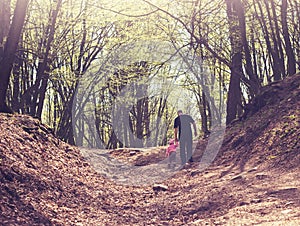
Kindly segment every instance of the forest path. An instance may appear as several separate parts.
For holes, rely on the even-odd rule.
[[[168,165],[169,161],[165,154],[166,147],[160,146],[162,147],[136,148],[129,148],[113,150],[105,149],[98,149],[80,148],[80,152],[91,165],[95,171],[99,173],[103,176],[114,181],[116,183],[131,185],[149,185],[162,182],[174,175],[177,171],[182,169],[178,147],[176,153],[176,164],[174,168],[169,168]],[[198,142],[194,142],[193,147],[195,149]]]
[[[107,177],[117,183],[128,185],[148,185],[160,182],[169,189],[166,191],[158,191],[154,197],[146,198],[147,205],[141,204],[145,201],[142,197],[145,195],[145,190],[132,188],[132,192],[139,198],[135,198],[136,204],[141,206],[135,214],[141,214],[141,218],[149,218],[148,223],[156,223],[155,218],[151,222],[151,217],[155,207],[159,213],[160,223],[172,223],[176,225],[183,221],[181,218],[186,216],[190,218],[188,225],[293,225],[298,226],[300,223],[300,176],[297,169],[286,172],[275,169],[270,170],[263,164],[257,167],[251,164],[241,170],[241,168],[233,164],[217,165],[212,165],[204,170],[199,170],[199,162],[196,162],[184,168],[177,169],[173,171],[167,168],[167,162],[163,161],[142,166],[134,166],[133,163],[137,163],[136,159],[147,159],[150,163],[154,159],[159,160],[163,149],[158,148],[156,149],[149,149],[132,154],[132,150],[128,149],[119,151],[122,155],[122,159],[116,157],[114,151],[110,150],[102,150],[100,155],[99,150],[81,149],[81,152],[94,168],[99,173]],[[182,211],[178,216],[173,213],[175,209]],[[125,158],[132,164],[126,164],[123,159]],[[132,156],[127,157],[131,152]],[[153,157],[154,153],[158,156]],[[126,206],[126,202],[122,205]],[[172,221],[166,219],[172,219]]]

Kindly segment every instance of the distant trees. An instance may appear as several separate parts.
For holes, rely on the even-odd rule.
[[[144,0],[147,3],[158,9],[163,13],[160,17],[169,18],[177,23],[177,30],[184,30],[189,35],[182,44],[190,43],[199,56],[202,54],[203,63],[210,65],[212,62],[214,65],[214,73],[221,69],[221,73],[217,79],[221,80],[221,84],[225,84],[229,80],[227,100],[227,113],[226,122],[228,124],[242,113],[244,104],[258,93],[261,86],[268,82],[280,80],[287,75],[294,74],[296,70],[297,58],[300,58],[294,53],[299,49],[298,44],[294,41],[293,46],[290,37],[292,36],[295,41],[295,35],[299,38],[299,27],[295,21],[299,18],[297,6],[300,4],[295,1],[282,1],[282,3],[275,1],[256,0],[251,3],[239,0],[210,1],[197,1],[182,3],[179,1],[174,1],[174,8],[181,6],[175,13],[170,5],[168,10],[162,6],[154,5],[148,1]],[[230,69],[230,73],[226,73],[226,69]],[[289,34],[292,30],[293,35]],[[189,14],[185,14],[188,10]]]
[[[83,133],[91,129],[86,118],[76,118],[75,128],[72,109],[80,82],[88,72],[99,72],[92,66],[105,64],[112,70],[102,74],[103,78],[118,81],[125,76],[120,74],[118,80],[115,71],[128,69],[128,65],[140,62],[147,62],[147,73],[154,77],[162,73],[165,79],[171,81],[193,95],[195,107],[201,116],[202,132],[208,134],[214,121],[220,123],[225,115],[223,109],[227,108],[226,121],[227,125],[241,115],[245,104],[258,94],[261,87],[270,82],[279,80],[296,72],[300,66],[300,4],[298,0],[254,0],[250,1],[232,0],[161,1],[156,5],[146,0],[137,7],[133,0],[122,5],[103,0],[101,5],[95,0],[61,1],[49,1],[33,0],[29,5],[29,0],[16,1],[14,12],[11,18],[12,4],[11,0],[2,0],[0,6],[0,112],[11,112],[10,108],[15,112],[28,114],[41,119],[52,127],[58,136],[72,144],[76,141],[80,146],[90,140]],[[118,140],[111,127],[112,119],[110,113],[113,103],[112,87],[106,86],[101,91],[101,98],[95,95],[95,112],[98,138],[109,147],[116,147],[130,144],[129,132],[138,137],[152,136],[159,137],[162,131],[150,131],[151,123],[154,123],[154,117],[164,118],[170,128],[175,106],[170,105],[171,96],[165,99],[145,99],[138,101],[129,114],[131,124],[123,143]],[[139,39],[154,58],[153,62],[145,57],[139,48],[135,48],[118,59],[110,60],[110,54],[122,46],[138,41]],[[147,41],[168,43],[166,49],[148,46]],[[174,55],[180,56],[185,65],[175,66],[179,61]],[[162,56],[172,47],[173,51],[168,58]],[[148,65],[162,65],[153,71]],[[131,68],[131,74],[139,73]],[[118,64],[125,58],[124,65]],[[82,133],[74,135],[78,130]],[[97,141],[93,138],[93,146]]]
[[[59,11],[61,7],[62,1],[60,0],[42,6],[37,2],[31,2],[27,19],[27,22],[24,27],[18,50],[15,54],[17,59],[13,68],[12,81],[10,85],[10,95],[8,96],[14,111],[28,114],[34,117],[41,119],[45,100],[46,91],[49,84],[49,80],[50,76],[53,71],[53,60],[58,51],[54,50],[55,46],[53,44],[55,41],[55,32],[57,25],[56,23]],[[37,12],[43,13],[43,16],[37,13]]]

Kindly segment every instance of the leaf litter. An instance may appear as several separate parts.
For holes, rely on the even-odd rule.
[[[54,136],[50,129],[37,120],[25,115],[0,114],[0,225],[254,225],[300,225],[300,154],[300,87],[300,75],[295,75],[279,83],[275,83],[263,88],[262,93],[248,105],[245,115],[227,128],[223,144],[214,163],[204,170],[199,170],[198,165],[207,144],[208,137],[199,141],[194,156],[195,162],[187,167],[179,170],[154,189],[155,185],[140,186],[122,185],[100,173],[101,169],[92,164],[93,152],[88,159],[82,151],[61,141]],[[145,166],[162,160],[165,147],[159,147],[148,152],[133,150],[110,150],[110,156],[137,166]]]

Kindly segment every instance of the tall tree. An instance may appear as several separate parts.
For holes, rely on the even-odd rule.
[[[243,46],[241,34],[238,17],[239,12],[241,9],[240,3],[241,4],[240,0],[226,0],[228,21],[229,23],[229,27],[231,47],[231,71],[229,87],[227,105],[227,110],[226,123],[228,124],[236,118],[238,114],[239,110],[241,106],[241,88],[240,86],[241,76],[243,72],[242,65],[242,59],[243,61],[242,54]]]
[[[249,80],[243,82],[246,82],[249,88],[251,97],[254,97],[259,91],[260,87],[260,83],[257,75],[253,67],[252,58],[249,45],[248,39],[247,37],[245,12],[244,6],[240,0],[238,0],[237,2],[236,0],[237,10],[236,8],[239,24],[239,28],[243,46],[245,59],[245,67],[246,73],[248,76]]]
[[[293,49],[291,44],[289,32],[288,28],[287,15],[287,10],[288,4],[287,0],[282,0],[281,11],[281,20],[283,36],[285,43],[285,49],[287,57],[287,71],[288,75],[292,75],[296,73],[296,61]]]
[[[11,15],[10,8],[10,0],[4,0],[0,1],[0,60],[3,56],[5,40],[7,37],[9,31],[10,19],[10,13]]]
[[[49,59],[50,61],[49,56],[51,45],[54,39],[55,30],[56,22],[59,10],[60,10],[62,2],[62,0],[58,0],[56,6],[56,7],[52,12],[51,18],[50,20],[49,27],[47,30],[48,35],[47,36],[45,41],[46,41],[45,51],[43,55],[41,57],[39,65],[37,72],[37,78],[33,95],[32,105],[33,103],[33,105],[31,114],[41,119],[42,111],[44,103],[46,90],[47,88],[49,77]]]
[[[18,45],[20,36],[24,23],[28,4],[30,0],[18,0],[14,11],[14,15],[10,27],[8,35],[7,40],[4,46],[3,56],[0,62],[0,112],[6,112],[10,113],[13,111],[6,105],[6,93],[8,88],[9,80],[15,57],[15,55]]]

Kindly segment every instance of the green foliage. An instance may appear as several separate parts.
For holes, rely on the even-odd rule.
[[[169,127],[176,108],[182,108],[191,114],[193,109],[198,109],[194,113],[200,123],[199,110],[202,118],[207,115],[210,121],[214,120],[219,121],[224,117],[231,69],[231,59],[234,49],[230,39],[241,42],[243,38],[239,32],[230,33],[230,28],[238,29],[241,22],[236,18],[228,18],[225,1],[179,1],[156,0],[151,2],[144,0],[115,1],[81,0],[64,0],[59,10],[55,28],[54,39],[51,45],[46,74],[49,75],[43,119],[56,131],[71,130],[71,109],[73,98],[81,82],[88,87],[97,81],[97,90],[102,92],[101,98],[97,97],[96,106],[103,109],[101,114],[107,114],[112,102],[108,92],[113,96],[118,94],[123,87],[137,79],[137,74],[164,82],[168,88],[161,96],[167,96],[168,102],[164,111],[168,116]],[[44,59],[52,17],[57,1],[33,0],[29,6],[26,23],[22,35],[10,85],[9,100],[18,112],[30,113],[31,103],[27,93],[32,93],[38,82],[37,74],[39,65]],[[287,64],[284,49],[278,56],[284,60],[274,63],[276,59],[275,53],[285,46],[280,24],[281,5],[276,3],[271,11],[273,1],[258,0],[250,4],[243,1],[247,41],[254,70],[262,85],[273,80],[274,65]],[[299,4],[293,0],[288,6],[287,14],[289,29],[292,34],[292,44],[295,52],[299,52],[298,36],[300,36],[299,17],[295,10]],[[242,78],[242,90],[245,104],[250,96],[251,79],[246,68],[246,59],[243,55],[243,68],[245,72]],[[148,62],[148,66],[144,68],[136,68],[134,64],[141,61]],[[103,116],[103,120],[108,127],[110,120],[109,116]],[[109,128],[102,128],[108,137],[112,135]],[[153,100],[149,106],[153,107],[157,100]],[[112,76],[116,71],[119,76]],[[297,117],[290,115],[291,120]],[[170,92],[174,88],[178,92]],[[90,111],[96,110],[89,106]],[[96,74],[91,80],[91,74]],[[275,22],[279,24],[277,29]]]

